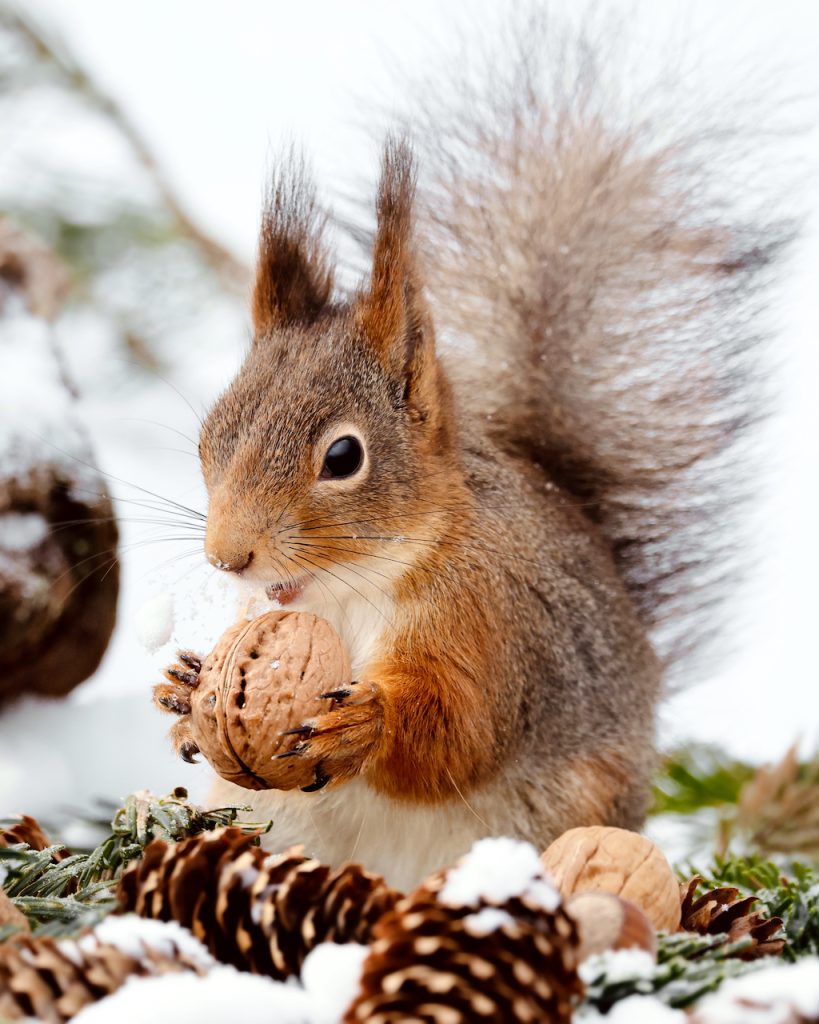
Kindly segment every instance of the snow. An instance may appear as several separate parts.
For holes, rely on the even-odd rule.
[[[514,927],[515,922],[513,917],[508,912],[492,907],[486,907],[474,914],[469,915],[463,919],[464,926],[469,933],[476,937],[483,937],[504,928]]]
[[[546,879],[536,850],[531,844],[504,837],[492,837],[478,840],[467,855],[449,872],[438,898],[444,904],[454,908],[473,906],[477,907],[483,902],[502,904],[515,897],[523,897],[548,912],[553,912],[560,904],[559,892]]]
[[[146,919],[133,914],[119,916],[109,916],[96,926],[93,932],[77,940],[76,944],[82,952],[92,951],[99,944],[112,945],[127,955],[137,959],[142,957],[146,948],[173,958],[177,952],[181,953],[189,960],[204,969],[212,968],[216,962],[203,945],[194,937],[190,931],[177,923]]]
[[[627,981],[647,980],[653,977],[656,967],[654,959],[649,953],[643,950],[631,948],[595,954],[580,964],[578,972],[582,980],[588,984],[604,974],[612,985]]]
[[[29,480],[33,468],[49,464],[58,467],[79,498],[99,490],[99,479],[91,464],[90,450],[76,413],[76,405],[62,378],[52,341],[51,329],[45,321],[29,313],[21,297],[6,301],[0,323],[0,471],[4,478]]]
[[[778,963],[749,974],[725,981],[716,993],[705,998],[700,1004],[695,1018],[696,1024],[790,1024],[797,1015],[807,1020],[819,1019],[819,957],[811,956],[792,963]]]
[[[311,999],[313,1016],[310,1024],[336,1024],[344,1010],[348,1007],[357,993],[363,965],[369,953],[369,947],[354,943],[346,944],[322,943],[310,952],[302,965],[301,982]]]
[[[172,635],[174,626],[174,601],[172,593],[157,593],[143,604],[136,614],[134,623],[138,639],[145,649],[152,653],[168,643]]]
[[[327,944],[319,946],[309,954],[302,968],[302,985],[292,980],[286,983],[240,972],[230,966],[217,966],[203,976],[187,973],[166,974],[160,977],[130,979],[117,992],[82,1011],[73,1020],[78,1024],[141,1024],[150,1018],[151,1024],[178,1024],[182,1007],[184,1019],[196,1020],[200,1024],[223,1024],[227,1020],[238,1020],[246,1024],[338,1024],[356,993],[362,963],[368,951],[364,946]]]
[[[41,543],[47,537],[49,530],[49,524],[43,516],[35,512],[18,513],[8,512],[0,516],[0,549],[7,552],[24,552],[32,549]]]
[[[195,1020],[200,1024],[222,1024],[226,1021],[239,1021],[246,1024],[314,1024],[309,997],[300,989],[263,977],[240,972],[230,966],[220,966],[204,976],[187,973],[176,973],[146,978],[132,978],[110,996],[84,1009],[72,1019],[75,1024],[167,1024],[178,1024],[180,1019]]]
[[[603,1015],[593,1008],[583,1009],[573,1015],[573,1021],[577,1024],[627,1024],[684,1024],[688,1019],[684,1011],[672,1009],[653,996],[631,996],[615,1004],[607,1015]]]

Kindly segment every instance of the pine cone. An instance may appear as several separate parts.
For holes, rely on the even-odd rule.
[[[398,897],[379,876],[370,874],[357,865],[347,865],[335,870],[303,856],[297,849],[273,856],[253,845],[255,837],[235,828],[226,828],[169,845],[158,839],[148,846],[142,859],[124,874],[118,887],[121,910],[132,910],[145,917],[173,920],[187,926],[218,960],[244,970],[280,979],[299,973],[306,954],[323,941],[369,943],[373,924],[395,905]]]
[[[88,1005],[115,991],[130,977],[159,975],[171,972],[190,971],[205,974],[204,951],[199,956],[187,954],[169,937],[164,938],[162,951],[142,942],[142,956],[133,956],[114,945],[99,942],[90,934],[79,940],[57,941],[49,937],[22,937],[11,940],[0,946],[0,1020],[15,1020],[31,1017],[53,1024],[62,1024]]]
[[[717,935],[724,934],[726,943],[732,943],[749,935],[753,943],[738,955],[741,959],[750,960],[765,956],[781,955],[785,946],[785,939],[776,937],[784,924],[779,917],[765,917],[761,912],[750,910],[758,900],[753,896],[741,897],[739,889],[732,887],[722,887],[709,891],[698,897],[697,890],[702,880],[699,876],[695,876],[681,886],[681,929],[705,935]]]
[[[13,824],[0,827],[0,847],[6,847],[19,844],[26,844],[34,850],[41,851],[53,845],[48,837],[35,818],[24,814]],[[70,851],[64,849],[54,852],[53,860],[58,861],[70,856]]]
[[[360,993],[343,1019],[346,1024],[384,1024],[409,1021],[457,1024],[480,1021],[526,1022],[545,1021],[555,1024],[571,1021],[573,999],[584,989],[576,972],[579,941],[576,926],[561,906],[556,891],[549,889],[549,900],[538,899],[538,888],[548,883],[534,875],[535,888],[504,901],[481,897],[462,906],[448,896],[446,886],[455,870],[432,877],[379,922],[374,929],[375,940],[363,968]],[[511,839],[481,842],[512,843]],[[530,850],[537,868],[537,854]]]

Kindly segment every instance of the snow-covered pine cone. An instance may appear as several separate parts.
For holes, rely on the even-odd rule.
[[[544,877],[535,849],[510,839],[487,839],[479,841],[457,867],[432,877],[377,924],[371,952],[363,967],[360,993],[344,1017],[345,1024],[388,1024],[406,1021],[446,1024],[486,1022],[570,1022],[573,1000],[584,989],[577,975],[578,934],[575,924],[562,907],[558,893]]]
[[[293,850],[271,856],[253,844],[253,837],[236,828],[227,828],[171,844],[156,840],[147,847],[143,858],[124,874],[119,887],[120,908],[153,918],[176,921],[187,926],[218,960],[246,971],[281,979],[298,973],[307,954],[321,942],[369,944],[374,923],[393,908],[399,897],[382,879],[354,864],[332,869]]]
[[[26,936],[12,939],[0,945],[0,1020],[32,1018],[52,1024],[59,1024],[70,1019],[84,1007],[114,992],[131,977],[143,977],[183,971],[204,974],[212,964],[211,958],[180,929],[158,928],[154,922],[138,922],[136,930],[126,918],[117,922],[107,921],[94,932],[75,940],[58,940],[45,936]],[[155,929],[146,931],[146,924],[153,924]]]
[[[761,911],[752,909],[759,899],[753,896],[741,897],[739,889],[732,887],[722,887],[706,892],[698,897],[697,892],[702,879],[694,875],[689,881],[681,885],[681,929],[705,935],[725,935],[725,943],[733,943],[747,936],[752,941],[743,951],[737,954],[741,959],[748,960],[766,956],[780,956],[785,946],[785,940],[780,934],[783,922],[779,917],[765,917]]]

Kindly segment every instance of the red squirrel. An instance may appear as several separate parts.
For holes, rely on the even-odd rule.
[[[314,189],[298,159],[279,167],[264,211],[252,307],[254,338],[239,373],[209,412],[200,435],[201,464],[209,496],[206,553],[213,566],[255,582],[288,608],[312,611],[333,623],[350,650],[354,678],[303,731],[302,745],[320,764],[309,791],[250,793],[218,782],[218,800],[254,804],[254,814],[273,817],[272,846],[300,843],[328,863],[356,858],[405,887],[464,852],[480,835],[509,833],[543,847],[570,826],[600,824],[639,828],[646,812],[655,753],[655,718],[665,670],[707,634],[726,565],[723,527],[737,500],[730,464],[753,411],[759,333],[752,318],[785,230],[771,216],[756,226],[721,201],[707,162],[669,122],[634,123],[611,109],[603,79],[581,56],[573,80],[565,64],[553,70],[531,37],[504,81],[466,77],[418,117],[413,138],[391,136],[383,150],[369,278],[345,294],[338,288]]]

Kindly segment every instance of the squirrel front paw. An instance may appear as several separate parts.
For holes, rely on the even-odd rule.
[[[179,661],[164,670],[168,683],[157,684],[154,688],[154,700],[163,711],[170,712],[179,716],[178,720],[170,730],[170,735],[175,752],[188,763],[196,763],[195,755],[199,753],[199,748],[192,736],[190,721],[191,706],[190,697],[192,690],[198,687],[203,658],[190,651],[177,651]]]
[[[381,739],[384,719],[382,690],[375,683],[353,683],[347,687],[319,694],[319,698],[331,702],[329,710],[296,728],[285,731],[282,735],[303,737],[295,747],[275,756],[279,758],[297,757],[306,759],[314,765],[314,783],[301,788],[305,792],[316,792],[332,782],[347,781],[363,771],[377,749]]]

